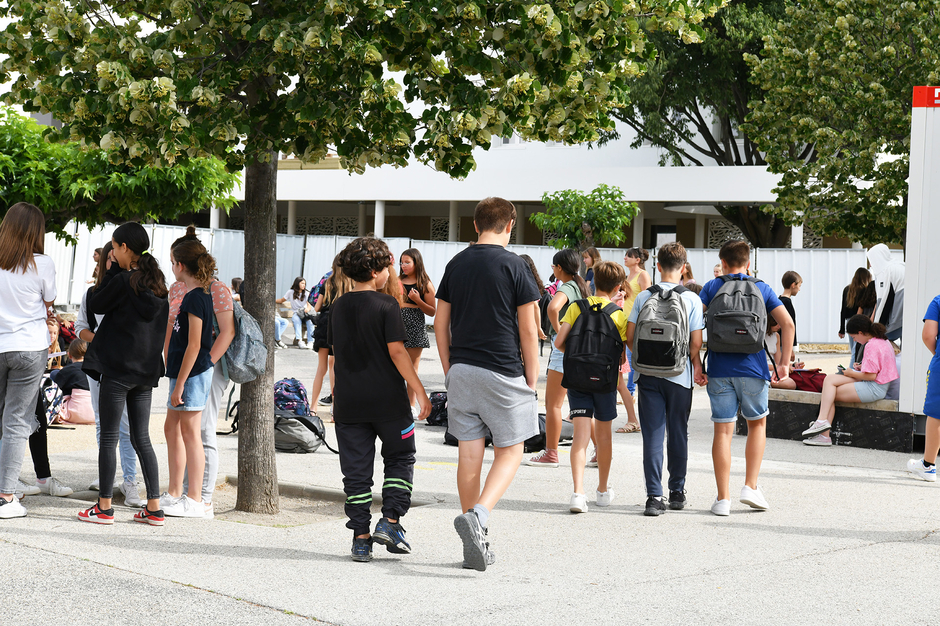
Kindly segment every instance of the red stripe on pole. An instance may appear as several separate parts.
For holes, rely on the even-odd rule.
[[[930,86],[915,86],[913,93],[913,107],[940,107],[940,87]]]

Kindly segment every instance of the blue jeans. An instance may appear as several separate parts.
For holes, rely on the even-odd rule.
[[[750,377],[709,377],[707,387],[712,412],[711,421],[717,423],[736,423],[739,408],[744,418],[749,422],[766,418],[769,413],[768,406],[768,391],[771,383],[766,379]]]
[[[29,438],[38,425],[35,414],[36,403],[46,362],[47,350],[39,351],[17,351],[0,353],[0,417],[0,434],[3,444],[0,448],[0,493],[11,494],[15,491]]]
[[[295,312],[291,318],[293,323],[295,336],[298,340],[303,341],[301,326],[302,322],[299,314]],[[307,343],[312,343],[313,339],[313,332],[314,326],[311,320],[307,319],[306,324],[307,332],[306,339]]]
[[[643,441],[643,463],[647,495],[657,497],[663,496],[662,479],[664,436],[668,453],[669,490],[681,492],[684,487],[687,472],[688,452],[688,424],[692,400],[692,390],[665,379],[649,376],[641,376],[637,385],[639,392],[637,413]]]
[[[629,347],[629,346],[625,344],[626,357],[630,364],[631,370],[628,375],[627,383],[627,387],[630,394],[635,396],[636,390],[636,386],[634,376],[634,365],[632,356],[632,352]]]
[[[288,326],[288,321],[284,318],[279,315],[275,317],[275,340],[279,342],[284,331]]]
[[[137,458],[131,442],[129,429],[127,409],[125,405],[121,416],[118,441],[121,465],[124,482],[136,483]],[[87,376],[89,386],[92,405],[95,414],[96,436],[96,441],[100,447],[101,425],[99,413],[99,382]]]

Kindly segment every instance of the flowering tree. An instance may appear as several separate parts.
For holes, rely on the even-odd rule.
[[[549,241],[550,245],[560,249],[570,247],[581,250],[606,243],[619,244],[624,238],[623,228],[632,222],[639,210],[637,203],[625,201],[622,191],[618,188],[601,184],[590,193],[586,193],[576,190],[565,190],[543,195],[542,201],[546,208],[546,212],[531,214],[530,219],[542,230],[554,233],[554,238]]]

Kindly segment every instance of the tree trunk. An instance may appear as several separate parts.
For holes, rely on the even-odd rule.
[[[721,215],[739,228],[754,248],[782,248],[787,247],[787,239],[790,234],[790,227],[771,213],[764,212],[759,205],[742,205],[738,206],[715,206]]]
[[[274,333],[276,258],[276,207],[277,153],[271,153],[269,163],[255,163],[247,166],[245,176],[245,249],[244,278],[246,286],[243,306],[260,324],[268,350],[265,373],[254,381],[242,385],[239,409],[238,478],[236,510],[256,513],[275,514],[279,512],[279,497],[274,442],[274,349]]]

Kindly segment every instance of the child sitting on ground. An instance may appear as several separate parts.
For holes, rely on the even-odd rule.
[[[56,383],[63,395],[63,401],[60,419],[71,424],[95,424],[95,415],[91,400],[88,379],[82,370],[82,365],[88,344],[80,339],[75,339],[70,344],[68,350],[68,356],[71,362],[61,369],[56,378]]]

